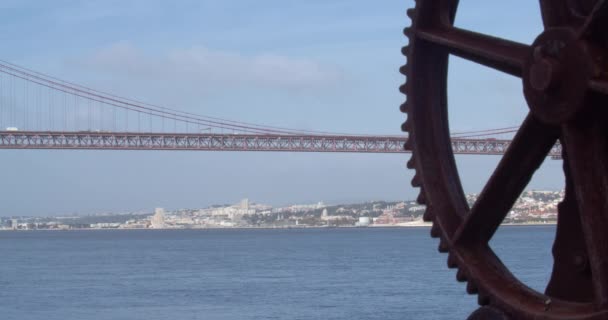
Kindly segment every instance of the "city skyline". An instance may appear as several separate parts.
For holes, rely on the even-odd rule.
[[[66,212],[59,212],[45,215],[34,213],[19,215],[12,215],[7,212],[0,212],[0,218],[15,217],[75,217],[98,216],[132,214],[154,215],[159,212],[158,210],[171,212],[173,211],[206,209],[228,207],[243,207],[245,202],[248,206],[260,206],[273,208],[277,208],[319,206],[323,207],[334,206],[339,206],[368,203],[397,203],[401,202],[406,203],[416,203],[416,199],[373,199],[349,201],[327,202],[322,200],[314,201],[272,203],[258,201],[248,198],[242,198],[240,199],[222,203],[218,202],[213,202],[209,205],[205,205],[189,207],[184,206],[172,207],[159,207],[154,205],[145,207],[127,210],[127,209],[111,211],[83,212],[74,211]],[[536,193],[540,194],[549,193],[563,194],[565,189],[529,189],[524,191],[522,198],[526,194]],[[468,201],[477,197],[477,193],[466,194]],[[417,204],[419,206],[424,208],[426,206]]]
[[[423,221],[425,206],[418,204],[415,200],[403,201],[375,201],[359,203],[327,204],[322,202],[305,204],[294,204],[279,206],[253,202],[246,198],[234,204],[215,205],[203,208],[184,208],[176,209],[156,208],[151,212],[143,211],[86,215],[67,215],[40,217],[32,216],[0,218],[0,230],[38,230],[101,229],[195,229],[218,228],[275,228],[340,227],[365,227],[369,226],[380,227],[411,227],[430,226],[429,222]],[[558,206],[564,195],[565,191],[536,190],[523,192],[502,223],[521,224],[556,223]],[[465,197],[470,204],[474,203],[479,195],[471,193]]]

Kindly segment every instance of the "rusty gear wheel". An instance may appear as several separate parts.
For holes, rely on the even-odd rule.
[[[410,135],[404,148],[413,152],[407,167],[417,170],[411,185],[422,188],[417,202],[428,206],[423,219],[434,222],[430,235],[440,238],[439,252],[448,252],[448,267],[458,269],[456,279],[467,282],[467,292],[478,295],[478,303],[502,311],[509,319],[608,319],[608,0],[539,0],[545,29],[530,46],[453,27],[458,0],[417,0],[415,8],[407,11],[413,25],[403,30],[410,43],[402,49],[408,63],[399,70],[406,76],[406,83],[399,88],[408,98],[400,108],[408,116],[401,128]],[[467,204],[454,159],[448,122],[447,79],[449,55],[454,55],[522,79],[523,92],[530,109],[528,115],[473,206]],[[487,244],[556,142],[562,142],[567,194],[558,209],[558,225],[553,249],[554,263],[551,278],[544,293],[532,290],[513,276]]]

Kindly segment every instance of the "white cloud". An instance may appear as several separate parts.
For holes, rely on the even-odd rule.
[[[250,55],[234,52],[215,50],[199,46],[186,49],[176,49],[163,54],[155,54],[147,53],[127,42],[119,42],[96,51],[90,56],[81,60],[82,64],[87,67],[131,78],[158,79],[164,81],[189,82],[221,89],[260,88],[305,91],[314,91],[331,89],[343,83],[346,77],[345,73],[337,67],[325,65],[309,59],[291,57],[269,53]]]

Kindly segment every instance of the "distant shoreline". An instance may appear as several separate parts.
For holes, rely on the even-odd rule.
[[[32,229],[22,230],[0,229],[0,232],[4,231],[8,232],[12,231],[16,232],[31,231],[97,231],[118,230],[122,231],[137,230],[219,230],[278,230],[301,229],[379,229],[384,228],[388,229],[409,228],[430,228],[433,224],[429,222],[413,222],[394,225],[380,225],[358,226],[303,226],[281,227],[257,227],[253,226],[247,227],[216,227],[194,228],[164,228],[160,229],[144,228],[81,228],[59,229]],[[554,226],[558,224],[554,221],[543,223],[539,222],[523,223],[507,223],[501,224],[501,226],[514,227],[537,226]]]

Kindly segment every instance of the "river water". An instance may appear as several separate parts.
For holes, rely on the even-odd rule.
[[[465,294],[465,285],[455,281],[455,271],[446,268],[446,255],[436,252],[437,240],[429,238],[429,228],[378,229],[374,228],[343,229],[292,229],[258,230],[236,229],[214,230],[138,230],[42,231],[0,232],[0,319],[98,320],[137,319],[202,319],[209,320],[288,319],[338,319],[345,320],[368,319],[465,319],[476,307],[476,297]],[[550,250],[555,231],[554,226],[528,226],[524,227],[502,227],[491,245],[512,271],[531,287],[542,291],[548,280],[552,262]]]

